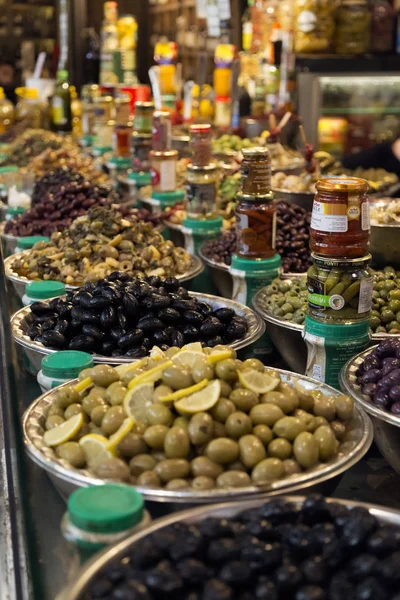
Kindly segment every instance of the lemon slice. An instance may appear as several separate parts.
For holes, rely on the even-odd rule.
[[[176,391],[166,396],[160,397],[158,401],[165,402],[176,401],[187,396],[199,391],[206,387],[209,382],[208,379],[205,379],[192,386],[182,389]]]
[[[153,403],[153,398],[154,384],[146,382],[136,386],[127,392],[124,399],[123,404],[125,412],[129,418],[136,422],[147,423],[147,417],[146,412],[149,405]]]
[[[89,467],[91,467],[100,462],[113,458],[116,454],[115,449],[109,446],[109,440],[105,437],[101,435],[92,433],[94,434],[87,434],[80,439],[79,443],[85,453],[86,461]]]
[[[202,342],[194,342],[184,345],[180,352],[183,353],[181,352],[189,351],[199,353],[199,354],[203,354],[203,349],[201,343]]]
[[[79,393],[83,392],[85,390],[90,387],[93,383],[92,379],[89,376],[81,381],[75,386],[74,390]]]
[[[165,355],[163,351],[157,346],[155,346],[151,349],[150,354],[150,358],[152,358],[154,360],[161,360],[165,358]]]
[[[218,401],[221,391],[221,385],[219,380],[214,380],[201,390],[191,394],[175,403],[175,409],[184,414],[193,414],[210,410]]]
[[[58,426],[48,431],[46,431],[43,437],[45,444],[50,447],[59,445],[66,442],[75,436],[81,428],[84,422],[82,413],[78,413],[69,419]]]
[[[211,354],[207,356],[208,363],[214,364],[220,361],[231,358],[232,357],[232,353],[230,350],[228,350],[224,351],[211,352]]]
[[[272,377],[269,373],[262,373],[254,369],[248,369],[243,371],[238,371],[238,377],[240,382],[245,388],[250,390],[258,394],[263,394],[267,392],[275,389],[280,383],[280,379]]]
[[[115,433],[110,436],[109,441],[107,448],[110,450],[114,450],[121,441],[131,430],[135,424],[135,420],[129,417],[123,421],[123,422],[119,429]]]
[[[178,353],[172,357],[172,363],[184,366],[190,369],[194,368],[195,365],[202,362],[206,363],[207,358],[204,354],[194,351],[190,350],[186,350]]]
[[[157,381],[161,377],[162,373],[166,367],[170,366],[174,363],[170,360],[156,366],[141,374],[136,377],[129,383],[128,388],[129,390],[145,382],[148,383],[153,383]]]

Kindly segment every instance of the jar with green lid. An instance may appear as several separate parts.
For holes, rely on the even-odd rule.
[[[369,5],[367,0],[342,0],[337,10],[336,19],[336,28],[335,37],[336,53],[341,54],[363,54],[368,52],[370,47],[371,15]]]
[[[15,249],[14,253],[19,253],[23,251],[31,249],[36,243],[41,242],[46,242],[50,241],[50,237],[37,235],[38,236],[27,236],[18,238],[17,245]]]
[[[24,306],[28,306],[34,302],[46,300],[62,296],[66,293],[65,283],[51,280],[42,280],[40,281],[33,281],[28,284],[25,289],[25,293],[22,298],[22,302]]]
[[[217,195],[217,188],[219,181],[220,172],[218,167],[215,163],[211,163],[205,166],[197,166],[189,164],[187,168],[186,177],[187,211],[187,217],[190,219],[214,219],[218,217],[216,201]]]
[[[69,497],[67,505],[68,511],[63,517],[61,524],[61,529],[64,536],[78,550],[81,563],[87,560],[97,552],[108,546],[112,545],[148,526],[152,520],[144,505],[143,496],[132,487],[125,484],[108,484],[77,489]]]
[[[136,206],[141,198],[143,198],[145,194],[144,194],[146,187],[151,194],[151,173],[147,172],[140,171],[138,172],[134,171],[129,173],[127,178],[129,189],[129,197],[131,202]]]
[[[94,367],[93,357],[88,353],[80,351],[65,350],[53,353],[44,357],[41,363],[41,369],[37,375],[37,380],[43,393],[55,388],[73,379],[76,379],[81,371]]]
[[[358,259],[334,259],[321,257],[312,252],[311,256],[313,263],[307,272],[308,306],[309,315],[316,320],[329,323],[352,322],[368,319],[372,305],[372,298],[374,277],[369,266],[372,258],[370,254]]]
[[[26,210],[26,208],[22,207],[8,207],[7,212],[5,219],[7,221],[11,220],[15,217],[23,214]]]

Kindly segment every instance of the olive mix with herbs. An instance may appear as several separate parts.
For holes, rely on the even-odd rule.
[[[347,396],[332,397],[317,390],[307,390],[294,376],[290,383],[284,382],[276,371],[267,370],[258,359],[237,360],[235,351],[228,347],[202,348],[198,342],[180,349],[175,347],[163,352],[158,348],[153,349],[150,356],[130,365],[110,366],[98,365],[81,373],[78,384],[65,386],[56,391],[43,424],[44,442],[72,467],[89,469],[98,477],[125,481],[143,487],[164,487],[168,490],[204,491],[216,488],[237,488],[255,485],[266,485],[314,467],[354,448],[357,437],[353,422],[353,401]]]

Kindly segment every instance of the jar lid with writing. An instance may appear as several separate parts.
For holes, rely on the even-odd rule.
[[[271,191],[271,163],[268,148],[258,147],[246,148],[242,150],[243,158],[241,166],[241,175],[242,193],[246,195],[264,195]]]

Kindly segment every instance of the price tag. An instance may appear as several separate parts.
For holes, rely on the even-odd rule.
[[[220,20],[230,20],[231,18],[231,9],[230,0],[217,0],[218,6],[219,16]]]
[[[219,37],[221,32],[220,27],[220,18],[218,5],[216,0],[207,0],[206,11],[207,21],[207,25],[208,33],[209,37]]]

